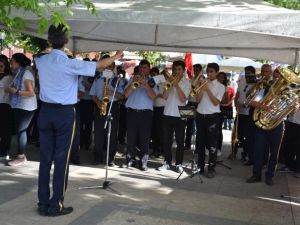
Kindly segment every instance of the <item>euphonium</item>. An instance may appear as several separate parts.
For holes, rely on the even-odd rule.
[[[105,116],[107,112],[107,106],[109,102],[109,93],[110,95],[109,86],[108,79],[107,77],[104,84],[103,93],[103,97],[101,101],[101,103],[99,107],[100,114],[101,116]]]
[[[300,91],[300,79],[297,74],[290,70],[286,68],[281,68],[277,70],[279,77],[273,84],[268,92],[261,102],[262,107],[255,109],[253,116],[254,121],[257,126],[265,130],[269,130],[274,128],[280,124],[287,115],[293,111],[295,103],[298,101],[298,95]],[[267,107],[271,110],[266,110]]]
[[[204,80],[200,83],[198,87],[193,88],[190,93],[190,96],[193,97],[197,96],[201,91],[203,87],[207,84],[209,80],[207,79]]]

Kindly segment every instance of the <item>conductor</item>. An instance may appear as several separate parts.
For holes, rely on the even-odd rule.
[[[40,159],[38,189],[38,211],[41,216],[57,216],[69,214],[73,211],[73,207],[64,207],[63,202],[67,186],[69,158],[74,135],[75,125],[75,112],[74,105],[77,101],[78,79],[78,75],[89,76],[95,73],[97,69],[102,69],[108,66],[115,60],[122,58],[123,52],[118,50],[114,56],[97,62],[91,62],[74,59],[69,59],[64,52],[64,48],[68,41],[68,37],[63,25],[56,26],[51,25],[48,31],[48,40],[53,49],[50,53],[38,56],[34,59],[38,70],[40,85],[40,99],[42,103],[38,120],[38,124],[40,137]],[[50,199],[50,189],[49,185],[50,179],[50,173],[52,162],[54,162],[53,185],[53,194]]]

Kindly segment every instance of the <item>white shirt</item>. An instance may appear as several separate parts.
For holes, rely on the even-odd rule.
[[[299,124],[300,126],[300,109],[298,109],[294,114],[290,114],[288,117],[288,121],[292,123]]]
[[[164,110],[164,115],[176,117],[180,117],[178,106],[185,106],[186,104],[186,102],[181,102],[179,99],[177,92],[175,88],[171,88],[171,89],[169,92],[168,98],[167,98]],[[180,80],[179,85],[179,86],[183,92],[186,97],[187,99],[191,90],[191,86],[190,81],[186,78],[184,77]]]
[[[249,91],[250,90],[253,88],[254,84],[247,84],[245,78],[244,79],[240,79],[239,82],[237,90],[238,93],[239,91],[239,98],[237,100],[239,103],[244,104],[246,100],[247,96],[246,95]],[[245,108],[243,107],[242,106],[238,112],[239,114],[248,115],[249,115],[249,107]]]
[[[13,106],[13,108],[24,109],[22,110],[32,111],[36,109],[37,109],[37,102],[36,95],[35,95],[31,97],[23,96],[19,96],[19,100],[17,104],[18,105]],[[33,89],[35,89],[35,82],[33,74],[27,69],[26,70],[22,78],[22,83],[20,91],[26,91],[25,82],[25,80],[30,80],[32,81]],[[16,76],[18,76],[17,74]],[[16,79],[15,80],[16,82]]]
[[[201,100],[197,108],[197,112],[201,114],[209,114],[220,113],[220,105],[214,105],[210,99],[207,93],[208,92],[204,92]],[[221,101],[224,95],[225,91],[225,86],[215,79],[216,80],[210,81],[209,80],[208,87],[214,96],[220,101]]]
[[[157,97],[154,101],[154,107],[164,107],[166,103],[166,100],[165,99],[161,97]],[[156,94],[163,94],[164,90],[164,84],[162,83],[161,82],[158,86],[157,84],[158,88],[158,93]]]
[[[11,82],[13,81],[13,77],[11,75],[7,75],[3,77],[0,81],[0,103],[4,103],[9,104],[10,102],[9,95],[10,94],[5,92],[5,87],[6,89],[9,85],[10,87]]]

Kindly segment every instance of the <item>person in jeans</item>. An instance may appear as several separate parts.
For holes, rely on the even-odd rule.
[[[5,91],[5,90],[11,83],[13,79],[11,75],[11,73],[9,63],[7,57],[3,55],[1,55],[0,60],[0,160],[8,160],[9,158],[8,152],[10,148],[11,141],[12,127],[12,114],[11,107],[9,103],[9,96]]]
[[[37,108],[37,103],[36,96],[34,91],[35,87],[35,82],[34,77],[31,71],[29,70],[31,62],[24,54],[20,53],[15,53],[12,57],[10,62],[12,71],[16,75],[12,83],[12,86],[6,88],[7,93],[11,95],[10,103],[13,110],[14,121],[17,134],[17,139],[18,145],[17,156],[13,160],[8,162],[8,166],[17,166],[25,163],[26,159],[25,152],[27,144],[27,129],[34,115],[34,112]]]

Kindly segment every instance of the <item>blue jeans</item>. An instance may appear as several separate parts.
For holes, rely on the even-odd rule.
[[[24,154],[26,149],[27,143],[27,129],[34,115],[34,111],[29,111],[21,109],[14,108],[13,111],[14,118],[15,122],[15,127],[17,135],[18,145],[18,149],[17,154],[19,155]]]
[[[282,123],[275,128],[271,130],[264,130],[255,126],[254,134],[255,136],[254,160],[253,171],[253,175],[256,176],[260,177],[261,175],[265,152],[269,150],[269,156],[268,167],[266,172],[266,176],[271,177],[275,176],[274,175],[275,169],[277,163],[278,153],[281,143],[283,132],[283,123]]]

